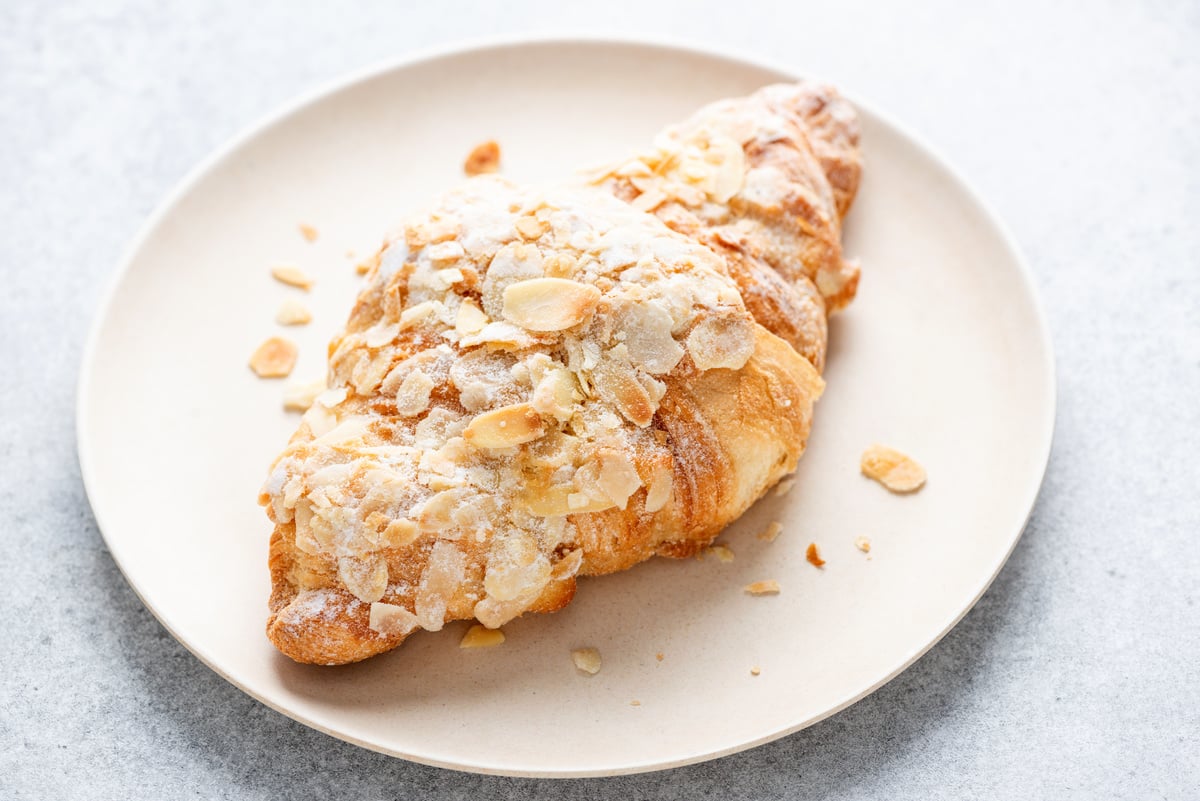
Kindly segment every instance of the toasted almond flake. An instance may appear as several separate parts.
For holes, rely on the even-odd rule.
[[[282,283],[292,286],[300,288],[307,291],[313,286],[314,282],[310,277],[299,268],[291,265],[277,265],[271,268],[271,273],[274,278]]]
[[[787,495],[793,488],[795,484],[795,479],[784,479],[778,483],[775,492],[776,495],[781,497]]]
[[[519,235],[528,240],[537,240],[549,227],[549,225],[533,216],[524,216],[517,219],[514,224],[515,228]]]
[[[651,176],[654,174],[650,167],[643,161],[639,159],[633,159],[623,165],[616,170],[615,174],[622,177],[647,176]]]
[[[400,324],[398,323],[387,325],[381,323],[373,326],[364,333],[364,343],[370,348],[379,348],[389,344],[394,341],[400,330]]]
[[[366,275],[370,270],[372,265],[367,262],[360,262],[355,265],[355,271],[357,275]]]
[[[742,187],[745,174],[745,164],[744,151],[739,143],[727,137],[719,136],[710,140],[707,157],[711,158],[715,156],[718,166],[713,178],[713,187],[710,193],[716,203],[727,203]]]
[[[755,666],[750,669],[750,674],[753,676],[759,676],[761,673],[761,669],[757,666]]]
[[[862,454],[860,466],[863,475],[875,480],[891,492],[899,494],[911,493],[920,489],[926,481],[926,473],[923,467],[910,457],[891,448],[876,444],[869,448]]]
[[[386,560],[376,554],[371,556],[357,557],[342,557],[338,559],[338,576],[347,589],[361,601],[369,603],[379,601],[387,588],[388,570]]]
[[[425,411],[429,405],[431,393],[435,386],[434,381],[418,368],[407,375],[397,391],[396,400],[397,414],[402,417],[413,417]]]
[[[640,700],[634,699],[630,701],[630,706],[637,707],[641,706],[641,704]]]
[[[776,580],[764,580],[750,583],[743,588],[745,592],[752,595],[772,595],[780,593],[780,586]]]
[[[327,389],[320,393],[315,399],[315,403],[327,409],[332,409],[338,406],[345,400],[348,395],[348,389],[344,386]]]
[[[859,536],[854,541],[854,546],[864,553],[869,553],[871,549],[871,542],[866,536]]]
[[[399,330],[405,330],[422,323],[445,307],[440,302],[431,300],[419,303],[402,311],[399,320]]]
[[[727,546],[723,544],[713,544],[706,550],[717,558],[719,562],[728,563],[734,561],[735,555],[733,551]]]
[[[467,176],[475,176],[481,174],[498,172],[500,166],[501,154],[500,147],[496,141],[490,140],[478,145],[471,150],[463,165],[463,170]]]
[[[782,524],[777,521],[772,521],[765,530],[757,535],[757,539],[770,542],[775,540],[783,530]]]
[[[450,240],[428,245],[425,249],[428,258],[436,264],[456,261],[465,255],[465,251],[463,247],[459,242],[453,240]]]
[[[490,322],[487,316],[474,301],[465,300],[460,305],[456,314],[455,330],[460,334],[464,336],[478,333]]]
[[[307,242],[311,243],[317,240],[319,235],[318,231],[314,226],[305,223],[301,223],[298,228],[302,236]]]
[[[645,212],[651,212],[669,199],[665,193],[655,187],[638,195],[630,204],[637,210]]]
[[[281,337],[271,337],[262,343],[252,355],[249,361],[250,368],[261,378],[277,378],[289,376],[294,367],[298,354],[298,350],[295,344]]]
[[[325,391],[325,382],[323,378],[304,384],[291,383],[285,388],[283,398],[283,405],[285,409],[292,411],[306,411],[311,407],[318,395]]]
[[[659,652],[657,653],[656,654],[656,660],[660,662],[664,660],[665,656],[663,652]]]
[[[498,629],[490,629],[478,624],[474,624],[467,631],[460,642],[459,649],[488,648],[502,644],[506,638],[502,630]]]
[[[495,409],[479,415],[473,419],[463,432],[462,437],[476,447],[489,449],[510,447],[537,439],[545,433],[544,425],[541,416],[528,403],[521,403]]]
[[[817,568],[821,568],[826,564],[825,560],[821,558],[819,549],[816,543],[811,543],[807,546],[805,555],[808,562]]]
[[[510,323],[501,321],[487,323],[478,333],[465,336],[460,339],[459,346],[464,349],[482,344],[493,350],[518,350],[532,347],[536,342],[526,331]]]
[[[740,369],[750,359],[755,347],[754,322],[749,316],[720,316],[712,315],[702,319],[687,336],[687,348],[697,368],[702,371],[717,368]]]
[[[600,671],[601,665],[601,656],[599,650],[593,647],[586,647],[572,650],[571,655],[574,664],[578,670],[590,675],[595,675]]]
[[[295,298],[287,298],[282,303],[275,317],[276,322],[282,325],[302,325],[311,322],[312,315],[305,305]]]
[[[376,602],[371,604],[369,615],[369,628],[384,636],[405,636],[420,626],[417,617],[405,607],[387,603]]]
[[[671,498],[673,485],[673,477],[671,467],[666,465],[659,465],[652,474],[648,486],[645,502],[645,511],[650,513],[660,511]]]
[[[537,332],[554,332],[573,327],[588,320],[594,312],[601,295],[600,290],[594,286],[566,279],[542,277],[517,282],[506,287],[503,293],[503,317],[526,330]]]
[[[390,522],[379,537],[379,546],[387,548],[399,548],[406,547],[414,542],[419,537],[419,530],[415,521],[405,518],[400,518]]]

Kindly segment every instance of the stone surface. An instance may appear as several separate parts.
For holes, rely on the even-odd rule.
[[[1200,7],[1194,3],[864,2],[743,6],[639,2],[396,4],[348,1],[305,10],[290,2],[163,3],[9,0],[0,7],[0,253],[4,415],[0,415],[0,503],[6,552],[0,564],[4,646],[0,656],[0,798],[29,798],[568,798],[600,795],[624,798],[833,797],[851,799],[1196,798],[1200,787],[1200,547],[1200,448]],[[208,151],[272,108],[323,80],[412,50],[479,36],[550,31],[653,35],[757,54],[832,78],[897,117],[944,153],[1006,219],[1032,263],[1054,335],[1059,374],[1059,429],[1046,483],[1025,536],[993,588],[949,636],[902,676],[845,712],[796,735],[716,762],[650,775],[570,782],[486,778],[418,766],[335,741],[263,707],[204,667],[169,636],[133,595],[105,550],[85,499],[74,452],[74,391],[86,328],[125,244],[158,200]]]

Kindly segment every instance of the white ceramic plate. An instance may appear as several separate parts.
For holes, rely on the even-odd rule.
[[[251,131],[195,172],[151,219],[131,250],[91,335],[79,395],[79,452],[89,497],[111,552],[135,590],[171,633],[214,670],[264,703],[333,736],[420,762],[480,772],[546,776],[610,775],[674,766],[734,752],[800,729],[865,696],[914,661],[959,620],[991,582],[1020,536],[1048,459],[1054,412],[1052,355],[1027,269],[995,218],[945,165],[896,126],[861,104],[866,174],[845,231],[846,251],[864,264],[861,291],[851,308],[832,323],[827,391],[818,406],[814,433],[790,495],[769,495],[721,538],[737,553],[735,562],[656,560],[620,575],[582,580],[576,600],[561,613],[513,621],[503,647],[473,652],[458,649],[463,623],[439,634],[420,634],[392,653],[341,669],[299,666],[276,653],[263,634],[269,581],[265,563],[270,523],[254,500],[266,469],[298,421],[280,408],[282,382],[258,380],[245,365],[256,344],[279,330],[272,317],[283,298],[300,294],[271,280],[269,265],[292,261],[316,275],[313,325],[287,331],[302,347],[295,379],[322,376],[326,341],[346,317],[358,284],[347,249],[366,256],[389,227],[459,180],[463,156],[483,138],[502,142],[506,174],[525,181],[551,180],[644,146],[659,128],[709,101],[790,77],[753,63],[673,47],[610,42],[542,41],[444,53],[384,69],[327,90]],[[914,497],[895,497],[858,474],[859,453],[876,440],[903,449],[928,467],[929,485]],[[604,669],[592,679],[577,673],[567,652],[585,644],[603,651]],[[744,583],[776,578],[784,590],[776,597],[747,597]],[[817,542],[829,564],[818,571],[803,558],[808,542]],[[785,530],[773,544],[754,536],[776,519]],[[318,226],[320,239],[309,245],[296,231],[300,221]],[[869,559],[852,544],[861,535],[873,542]]]

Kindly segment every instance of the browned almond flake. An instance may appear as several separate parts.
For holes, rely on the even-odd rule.
[[[298,227],[301,234],[306,241],[310,243],[315,242],[318,238],[319,234],[316,228],[310,224],[301,223]]]
[[[463,169],[467,176],[473,176],[485,173],[492,173],[499,170],[501,155],[500,148],[497,142],[490,140],[475,147],[470,153],[464,163]]]
[[[641,706],[641,702],[639,700],[635,699],[630,701],[630,705],[635,707],[640,706]]]
[[[815,543],[811,543],[807,546],[806,553],[806,560],[815,567],[822,568],[827,562],[821,558],[818,547]]]
[[[727,546],[723,544],[713,544],[706,550],[716,557],[720,562],[727,563],[734,561],[735,555],[733,551]]]
[[[871,542],[866,536],[860,536],[855,539],[854,544],[856,548],[865,553],[869,553],[871,549]]]
[[[761,669],[757,666],[755,666],[750,669],[751,676],[759,676],[761,673]]]
[[[251,356],[249,366],[260,378],[280,378],[288,376],[294,368],[298,354],[297,348],[292,342],[280,337],[271,337],[262,343]]]
[[[926,473],[923,467],[910,457],[891,448],[876,444],[870,447],[862,454],[860,465],[863,475],[873,479],[892,492],[900,494],[912,493],[920,489],[926,481]]]
[[[488,648],[502,644],[506,638],[502,630],[498,629],[489,629],[476,623],[470,627],[460,642],[460,649],[477,648]]]
[[[277,265],[271,268],[271,273],[274,278],[282,283],[302,289],[306,291],[312,288],[314,282],[309,276],[297,267],[290,265]]]
[[[757,538],[764,541],[771,542],[775,540],[782,531],[783,528],[781,523],[777,521],[772,521],[765,530],[757,535]]]
[[[763,580],[749,584],[744,587],[745,592],[752,595],[766,595],[779,594],[780,590],[780,586],[776,580]]]

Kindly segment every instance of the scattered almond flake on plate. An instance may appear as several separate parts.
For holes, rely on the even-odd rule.
[[[474,624],[467,631],[460,642],[459,649],[488,648],[502,644],[507,639],[501,629],[489,629],[480,624]]]
[[[303,325],[312,321],[312,314],[305,305],[294,298],[288,298],[283,301],[275,317],[276,322],[282,325]]]
[[[923,486],[926,480],[926,473],[923,467],[908,456],[894,449],[876,444],[868,448],[862,455],[860,465],[863,475],[873,479],[892,492],[902,494],[915,492]]]
[[[762,580],[747,585],[743,588],[746,593],[753,595],[772,595],[780,593],[780,586],[776,580]]]
[[[499,170],[501,154],[499,144],[493,140],[489,140],[478,145],[472,150],[464,162],[463,169],[466,175],[473,176],[485,173],[493,173]]]
[[[750,674],[753,676],[759,676],[761,673],[761,669],[757,666],[755,666],[750,669]]]
[[[575,649],[571,651],[571,656],[575,666],[579,670],[590,675],[594,675],[598,673],[601,667],[601,659],[600,652],[595,647],[587,647],[585,648]]]
[[[301,223],[298,227],[301,234],[306,241],[310,243],[315,242],[318,238],[319,234],[316,228],[309,224]]]
[[[734,551],[724,544],[714,544],[705,549],[710,553],[714,555],[718,560],[724,563],[728,563],[733,561],[735,557]]]
[[[299,268],[292,265],[277,265],[271,268],[271,273],[274,278],[284,284],[300,288],[306,291],[310,290],[314,283],[312,279]]]
[[[866,536],[859,536],[854,541],[854,546],[864,553],[869,553],[871,549],[871,542]]]
[[[805,556],[807,561],[814,566],[818,568],[822,568],[826,564],[825,560],[821,558],[817,543],[810,543],[807,547]]]
[[[636,707],[641,706],[641,702],[636,699],[634,699],[630,701],[630,706],[632,706]]]
[[[795,484],[795,479],[784,479],[777,484],[775,494],[780,497],[785,496],[792,490]]]
[[[297,347],[291,342],[281,337],[271,337],[265,341],[255,350],[250,359],[249,366],[260,378],[280,378],[288,376],[294,368],[298,353]]]
[[[325,379],[319,379],[305,384],[292,383],[285,387],[283,398],[283,406],[287,410],[304,412],[310,408],[318,395],[326,390]]]
[[[772,521],[765,530],[757,535],[757,539],[769,542],[773,542],[783,530],[782,524],[778,521]]]

